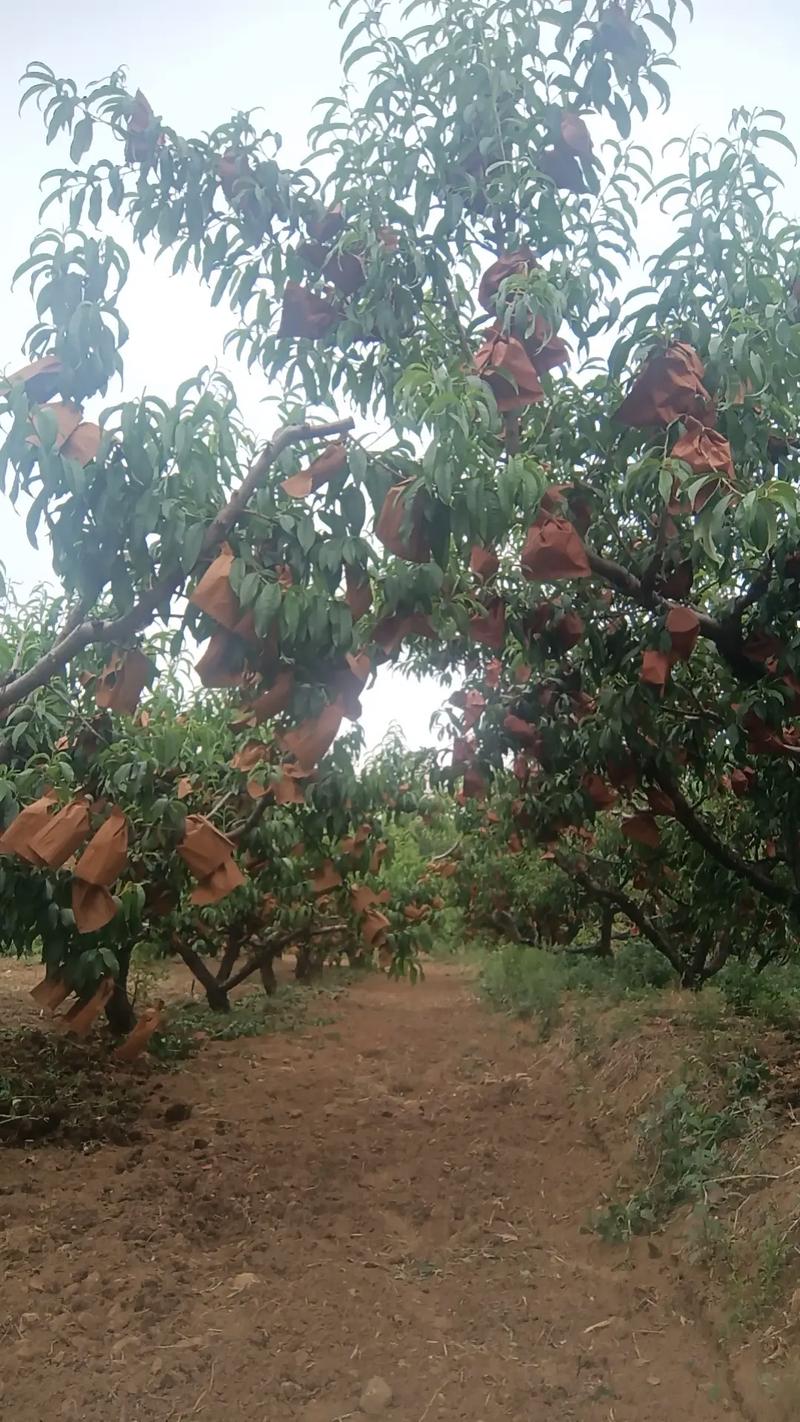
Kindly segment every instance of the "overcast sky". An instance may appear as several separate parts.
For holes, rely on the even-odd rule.
[[[123,6],[95,0],[38,0],[35,5],[4,6],[0,60],[0,122],[4,201],[0,240],[0,368],[13,368],[33,313],[25,284],[11,294],[10,275],[26,254],[37,225],[39,175],[49,167],[69,164],[66,150],[58,144],[48,151],[34,108],[17,117],[18,79],[29,60],[40,59],[82,84],[126,64],[132,86],[142,88],[154,106],[177,130],[195,134],[212,128],[236,110],[261,106],[265,125],[283,133],[286,163],[302,158],[314,100],[337,90],[340,33],[326,0],[146,0]],[[672,72],[673,102],[670,113],[646,123],[635,136],[656,152],[667,138],[699,127],[714,136],[724,130],[734,105],[773,107],[785,112],[789,137],[800,147],[800,88],[797,77],[800,48],[800,8],[794,0],[695,0],[695,22],[680,21],[677,69]],[[179,381],[220,356],[223,335],[233,323],[225,308],[212,309],[190,275],[176,278],[142,260],[135,262],[122,309],[132,329],[125,351],[125,395],[131,399],[145,388],[170,399]],[[428,741],[428,718],[442,698],[435,687],[408,683],[385,671],[365,700],[364,726],[369,744],[375,744],[391,720],[400,720],[411,744]],[[0,500],[0,558],[15,581],[27,587],[48,573],[47,558],[28,547],[23,527],[8,504]],[[271,432],[271,410],[260,410],[264,381],[222,360],[236,382],[249,422],[266,436]],[[783,162],[788,188],[784,205],[793,216],[798,210],[798,179],[795,170]]]

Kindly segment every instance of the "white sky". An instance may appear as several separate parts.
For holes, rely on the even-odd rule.
[[[133,87],[140,86],[169,123],[188,134],[210,129],[237,110],[261,106],[265,125],[283,133],[285,162],[302,159],[315,99],[337,91],[340,32],[326,0],[143,0],[128,6],[94,0],[38,0],[34,6],[4,5],[0,54],[0,121],[4,206],[0,235],[0,368],[13,367],[34,312],[24,280],[13,294],[9,290],[11,273],[24,258],[37,226],[39,176],[50,167],[69,165],[68,154],[60,142],[47,150],[36,110],[17,116],[18,78],[30,60],[39,59],[81,84],[125,64]],[[800,6],[793,0],[695,0],[695,22],[680,21],[677,70],[672,70],[673,104],[668,116],[652,118],[634,135],[656,153],[667,138],[699,127],[714,137],[725,129],[733,105],[773,107],[786,114],[788,135],[800,147]],[[132,398],[145,387],[169,399],[180,381],[220,356],[223,336],[234,322],[224,306],[212,311],[190,274],[177,278],[141,259],[135,263],[121,305],[132,332],[125,350],[125,395]],[[385,671],[365,698],[364,728],[369,746],[377,742],[391,721],[398,721],[412,745],[429,741],[428,720],[443,696],[433,684],[414,684]],[[23,526],[5,500],[0,499],[0,558],[13,580],[27,587],[48,574],[47,556],[28,547]],[[268,437],[274,420],[269,406],[260,411],[265,381],[221,360],[234,377],[249,422]],[[798,177],[786,162],[780,164],[789,182],[785,205],[791,214],[798,210]]]

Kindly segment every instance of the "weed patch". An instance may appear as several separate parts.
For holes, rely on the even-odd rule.
[[[336,990],[327,987],[311,988],[286,985],[280,986],[272,997],[266,997],[259,989],[232,1001],[230,1012],[224,1014],[211,1011],[205,1003],[193,1002],[171,1009],[166,1028],[154,1036],[150,1048],[151,1055],[163,1063],[176,1063],[191,1057],[208,1041],[227,1041],[273,1033],[294,1031],[303,1026],[322,1025],[326,1018],[311,1014],[311,1007],[319,1007],[323,1001],[336,995]]]
[[[595,1215],[594,1226],[604,1239],[620,1241],[661,1228],[679,1205],[704,1202],[716,1177],[724,1174],[725,1147],[731,1142],[755,1132],[764,1111],[756,1096],[763,1083],[763,1069],[758,1059],[749,1054],[735,1062],[725,1073],[723,1104],[710,1100],[709,1086],[681,1081],[672,1085],[659,1100],[638,1122],[639,1150],[644,1170],[648,1173],[647,1183],[624,1201],[613,1201]]]

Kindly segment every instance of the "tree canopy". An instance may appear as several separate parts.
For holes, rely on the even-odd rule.
[[[183,889],[187,869],[240,905],[294,897],[283,869],[292,843],[303,843],[304,875],[340,873],[331,847],[384,807],[444,784],[457,790],[467,851],[500,837],[514,854],[546,857],[584,911],[621,913],[693,984],[736,954],[790,952],[800,891],[796,766],[800,754],[797,608],[800,568],[796,471],[800,353],[799,225],[780,214],[773,153],[790,146],[779,113],[735,109],[725,138],[676,140],[663,177],[638,137],[652,104],[667,106],[676,1],[415,0],[394,32],[391,7],[352,0],[342,7],[342,89],[320,100],[303,168],[282,167],[280,136],[241,112],[201,136],[182,136],[119,71],[85,88],[36,61],[27,68],[23,101],[39,105],[49,142],[69,151],[69,165],[48,172],[43,212],[67,224],[40,232],[16,278],[28,277],[36,309],[23,369],[8,377],[0,401],[4,488],[26,511],[29,538],[48,537],[64,597],[33,616],[16,646],[11,608],[0,697],[6,737],[2,798],[13,869],[53,903],[53,859],[18,863],[14,811],[34,804],[46,831],[60,812],[101,833],[117,809],[128,823],[128,868],[97,888],[110,918],[84,950],[62,904],[53,967],[82,962],[76,986],[100,976],[125,928],[126,875]],[[117,238],[121,220],[140,249],[190,271],[234,314],[229,346],[278,392],[280,427],[268,442],[244,428],[231,384],[209,368],[189,377],[175,396],[97,406],[124,365],[126,255]],[[385,663],[399,660],[451,686],[452,759],[428,772],[392,758],[373,776],[352,770],[353,738],[336,739]],[[631,290],[638,207],[658,202],[671,223],[670,240]],[[191,779],[210,869],[197,875],[181,778]],[[190,633],[206,644],[195,671],[207,689],[188,710],[181,666]],[[398,963],[414,952],[408,933],[361,899]],[[135,708],[148,683],[147,725]]]

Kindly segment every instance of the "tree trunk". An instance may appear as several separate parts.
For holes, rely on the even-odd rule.
[[[176,943],[176,950],[205,991],[209,1007],[214,1011],[226,1013],[230,1011],[230,1004],[227,992],[216,980],[203,960],[192,948]]]
[[[270,997],[277,991],[277,982],[274,970],[274,956],[266,959],[261,963],[259,971],[266,995]]]
[[[239,957],[241,946],[241,940],[231,934],[223,952],[216,975],[217,983],[224,983],[230,976]]]
[[[131,948],[129,946],[118,950],[119,970],[112,995],[105,1009],[106,1017],[111,1031],[117,1036],[127,1035],[136,1024],[136,1015],[129,999],[127,986],[130,964]]]
[[[706,978],[705,968],[708,957],[709,946],[706,940],[698,939],[690,960],[685,966],[681,976],[681,985],[693,991],[700,991]]]
[[[613,959],[612,942],[612,936],[614,913],[612,906],[608,906],[603,909],[601,920],[601,933],[597,951],[598,957],[605,959]]]
[[[296,959],[295,972],[295,979],[300,982],[305,982],[309,981],[312,975],[312,950],[310,944],[306,943],[298,946]]]

